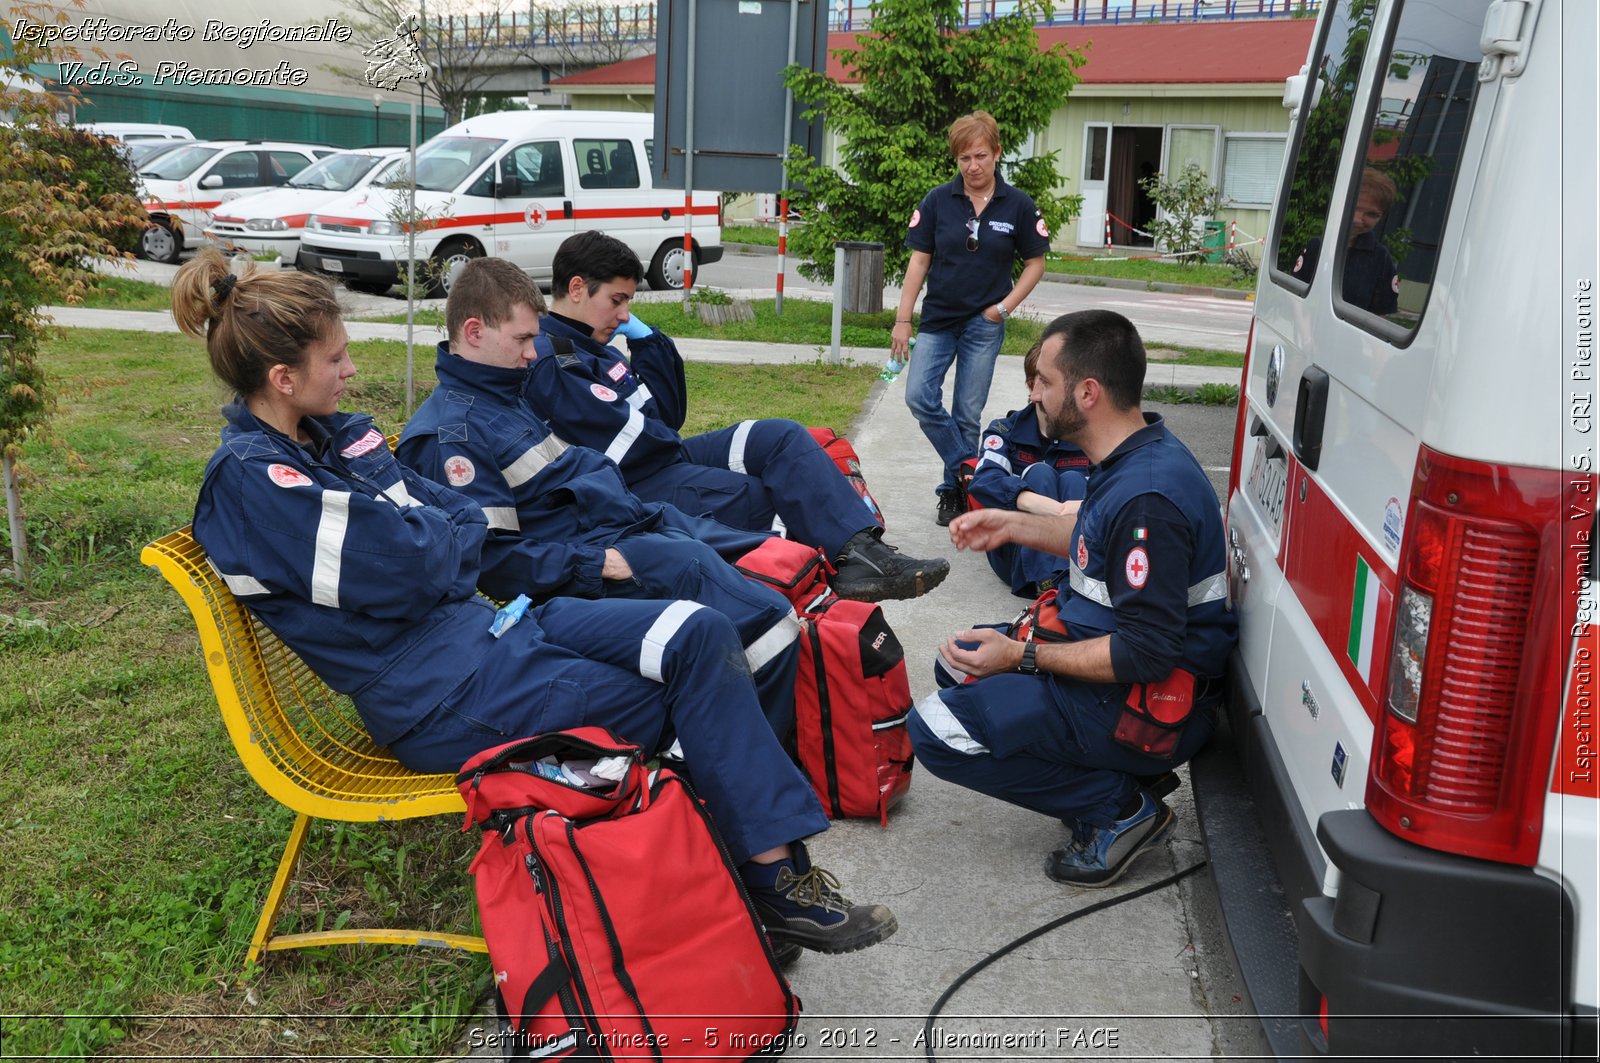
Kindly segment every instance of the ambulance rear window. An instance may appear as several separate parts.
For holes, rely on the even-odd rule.
[[[1303,295],[1307,290],[1323,240],[1340,157],[1371,32],[1375,7],[1371,0],[1340,0],[1325,25],[1323,39],[1313,56],[1297,134],[1297,146],[1286,175],[1287,194],[1278,221],[1272,277],[1278,283]]]
[[[1353,176],[1339,227],[1339,255],[1333,275],[1344,280],[1335,298],[1340,308],[1382,318],[1391,326],[1379,330],[1398,339],[1415,331],[1426,305],[1438,264],[1439,250],[1473,105],[1477,97],[1479,64],[1483,57],[1479,39],[1490,0],[1458,0],[1447,8],[1413,1],[1403,8],[1381,67],[1385,79],[1363,124],[1366,145],[1360,173]]]

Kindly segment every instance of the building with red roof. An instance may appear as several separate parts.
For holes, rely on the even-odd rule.
[[[1085,199],[1075,231],[1055,234],[1056,246],[1103,246],[1109,221],[1114,244],[1148,244],[1140,230],[1155,216],[1155,207],[1139,187],[1140,178],[1198,163],[1227,200],[1219,219],[1237,222],[1242,243],[1265,234],[1269,208],[1279,176],[1289,115],[1282,103],[1284,80],[1299,71],[1311,46],[1313,19],[1254,20],[1041,27],[1037,31],[1042,46],[1065,44],[1084,53],[1079,83],[1031,144],[1019,146],[1023,155],[1057,151],[1062,194],[1080,193]],[[650,111],[654,106],[655,58],[652,54],[553,80],[549,87],[567,93],[574,107]],[[855,33],[831,33],[828,76],[849,81],[849,71],[834,52],[856,46]]]

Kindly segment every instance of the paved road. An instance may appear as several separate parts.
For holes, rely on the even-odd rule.
[[[1254,304],[1246,300],[1112,288],[1045,280],[1040,283],[1021,308],[1021,313],[1045,319],[1081,309],[1106,308],[1124,314],[1138,326],[1146,342],[1243,352]],[[776,257],[767,254],[729,254],[720,262],[705,266],[696,282],[731,290],[748,290],[770,297],[776,281]],[[802,278],[795,270],[792,258],[785,273],[785,296],[827,298],[831,289]],[[890,287],[885,292],[886,306],[893,307],[900,296],[900,288]]]

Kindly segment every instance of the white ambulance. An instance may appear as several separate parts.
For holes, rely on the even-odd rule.
[[[555,248],[575,232],[598,228],[628,243],[646,265],[651,288],[683,288],[685,193],[652,187],[655,160],[651,114],[595,111],[521,111],[478,115],[445,130],[417,150],[416,259],[432,264],[433,295],[447,294],[452,264],[488,254],[510,260],[540,281],[549,281]],[[402,191],[371,189],[332,202],[308,219],[300,248],[299,267],[343,278],[358,290],[384,291],[403,277],[409,256]],[[696,268],[722,258],[720,196],[696,192],[692,198],[693,263]]]
[[[1595,312],[1597,257],[1596,3],[1582,0],[1324,0],[1307,66],[1285,91],[1294,115],[1270,240],[1265,249],[1238,416],[1228,508],[1231,597],[1242,627],[1230,685],[1229,724],[1264,840],[1260,851],[1230,838],[1225,809],[1201,810],[1234,949],[1276,1053],[1311,1058],[1595,1058],[1600,972],[1600,781],[1595,761],[1600,661],[1592,539],[1596,533]],[[1250,908],[1281,885],[1284,920]],[[1289,961],[1267,978],[1275,949],[1262,936],[1281,942]],[[1232,873],[1266,852],[1255,873]]]

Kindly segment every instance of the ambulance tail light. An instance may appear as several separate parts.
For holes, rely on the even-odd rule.
[[[1386,694],[1377,727],[1366,800],[1373,818],[1398,836],[1427,847],[1473,857],[1532,866],[1538,850],[1561,700],[1561,668],[1552,649],[1570,625],[1574,599],[1558,592],[1568,564],[1562,531],[1564,478],[1559,471],[1492,465],[1460,459],[1424,448],[1419,452],[1400,568]]]

